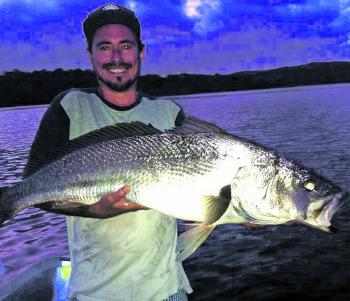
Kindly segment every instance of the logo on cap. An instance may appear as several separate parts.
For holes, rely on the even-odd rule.
[[[104,6],[102,10],[116,10],[120,9],[119,6],[112,4],[108,4],[110,5],[106,5],[105,8]]]

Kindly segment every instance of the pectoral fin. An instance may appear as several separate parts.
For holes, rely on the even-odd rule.
[[[227,185],[222,188],[221,189],[218,196],[204,196],[203,199],[205,203],[204,205],[205,211],[205,216],[204,220],[205,224],[212,224],[219,220],[221,216],[225,213],[230,203],[231,199],[231,189],[230,185]]]

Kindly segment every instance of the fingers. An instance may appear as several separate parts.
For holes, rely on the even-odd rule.
[[[110,193],[102,197],[101,200],[106,201],[106,202],[111,204],[112,205],[119,202],[124,199],[127,194],[131,192],[131,187],[127,185],[125,185],[117,190],[117,191]]]
[[[131,192],[131,188],[129,185],[125,185],[119,189],[115,192],[108,195],[108,200],[113,208],[119,209],[128,210],[132,211],[142,209],[150,209],[148,208],[131,201],[126,199],[125,197]]]
[[[128,185],[126,185],[122,187],[116,191],[116,196],[122,197],[121,198],[126,196],[127,194],[131,192],[131,187]]]
[[[115,216],[124,213],[135,211],[142,209],[150,209],[148,208],[133,202],[126,199],[126,197],[131,191],[130,185],[125,185],[116,191],[108,194],[104,196],[96,203],[88,206],[88,210],[94,217],[101,218],[105,218]]]
[[[258,228],[264,227],[265,225],[250,223],[251,222],[248,222],[241,224],[246,227],[246,229],[250,230]]]
[[[146,209],[150,209],[147,207],[145,207],[129,200],[124,199],[126,198],[122,198],[120,199],[112,205],[113,208],[117,208],[127,210],[133,210]]]
[[[296,221],[294,220],[292,220],[287,222],[286,221],[285,225],[292,225],[296,223]]]

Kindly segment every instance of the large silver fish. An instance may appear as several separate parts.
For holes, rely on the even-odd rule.
[[[183,234],[179,239],[179,261],[187,258],[207,237],[217,224],[232,223],[281,224],[291,221],[298,221],[323,230],[328,231],[332,217],[344,199],[345,193],[329,181],[266,148],[244,139],[233,136],[214,126],[189,117],[183,126],[175,130],[164,133],[141,123],[121,124],[94,131],[72,141],[66,146],[63,154],[52,163],[33,162],[29,169],[32,175],[12,187],[0,189],[0,221],[6,219],[20,210],[29,206],[49,203],[60,207],[82,204],[94,204],[104,195],[115,191],[125,184],[131,185],[132,191],[127,197],[135,202],[179,219],[198,222],[199,226]]]

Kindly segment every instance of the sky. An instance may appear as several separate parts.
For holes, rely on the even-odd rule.
[[[128,0],[115,2],[134,10],[142,25],[142,37],[146,47],[146,54],[142,67],[142,74],[156,74],[163,75],[181,73],[214,74],[226,74],[241,71],[257,70],[299,65],[319,61],[345,61],[350,59],[350,0]],[[86,50],[86,44],[82,31],[82,22],[90,11],[112,1],[88,0],[81,1],[63,0],[0,0],[0,73],[17,69],[24,71],[64,69],[91,69]]]

